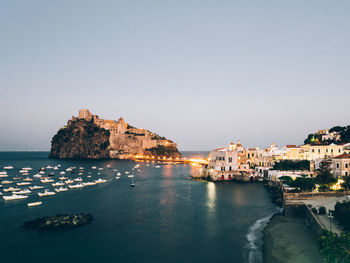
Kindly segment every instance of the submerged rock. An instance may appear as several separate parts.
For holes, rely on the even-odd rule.
[[[77,213],[73,214],[62,214],[64,215],[59,214],[52,216],[44,217],[29,221],[25,222],[23,226],[23,227],[35,230],[55,230],[71,228],[81,226],[86,224],[92,221],[93,218],[91,214]]]

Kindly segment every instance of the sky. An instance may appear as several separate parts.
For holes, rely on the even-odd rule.
[[[266,147],[273,142],[280,146],[288,144],[302,144],[309,133],[338,125],[350,125],[349,103],[350,93],[350,1],[297,0],[293,1],[268,0],[262,1],[149,0],[145,1],[33,0],[0,0],[0,151],[39,150],[49,150],[52,136],[81,108],[88,108],[94,114],[107,119],[118,119],[121,115],[131,125],[148,129],[177,142],[180,150],[209,150],[239,140],[245,146]]]

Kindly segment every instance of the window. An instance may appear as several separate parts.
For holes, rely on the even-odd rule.
[[[338,168],[340,167],[339,163],[336,163],[336,168],[340,169]]]
[[[326,149],[327,154],[328,153],[328,149]]]
[[[254,157],[254,153],[252,153],[252,157]]]
[[[345,168],[348,168],[348,163],[345,163]]]
[[[232,162],[232,157],[229,157],[228,160],[230,162]]]
[[[341,149],[339,149],[338,152],[341,153]]]
[[[333,153],[333,149],[331,149],[331,153]]]
[[[232,167],[230,165],[229,167],[229,171],[232,171]]]
[[[345,172],[345,176],[348,176],[348,172]]]
[[[248,158],[250,158],[250,154],[248,152]]]
[[[312,149],[313,154],[314,153],[314,149]]]
[[[321,151],[320,150],[319,148],[318,151],[319,155]]]
[[[221,167],[221,171],[225,171],[225,167]]]

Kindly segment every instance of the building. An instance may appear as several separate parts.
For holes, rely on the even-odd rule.
[[[88,121],[90,121],[92,119],[92,115],[89,111],[88,109],[80,109],[79,111],[78,118],[80,119],[84,119]]]
[[[339,176],[349,176],[350,174],[350,154],[342,154],[332,158],[332,163],[331,168],[332,166],[333,175],[338,177]]]

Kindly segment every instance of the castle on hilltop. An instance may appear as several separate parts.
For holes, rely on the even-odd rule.
[[[109,131],[109,150],[111,158],[127,158],[132,155],[154,155],[154,153],[159,153],[159,151],[155,151],[155,149],[169,149],[173,152],[176,148],[176,154],[180,155],[177,149],[177,144],[148,130],[140,128],[136,128],[130,125],[121,117],[117,121],[113,120],[102,119],[97,115],[92,114],[88,109],[80,109],[77,117],[73,116],[71,120],[68,121],[68,126],[80,120],[84,120],[90,122],[92,122],[98,127]]]

